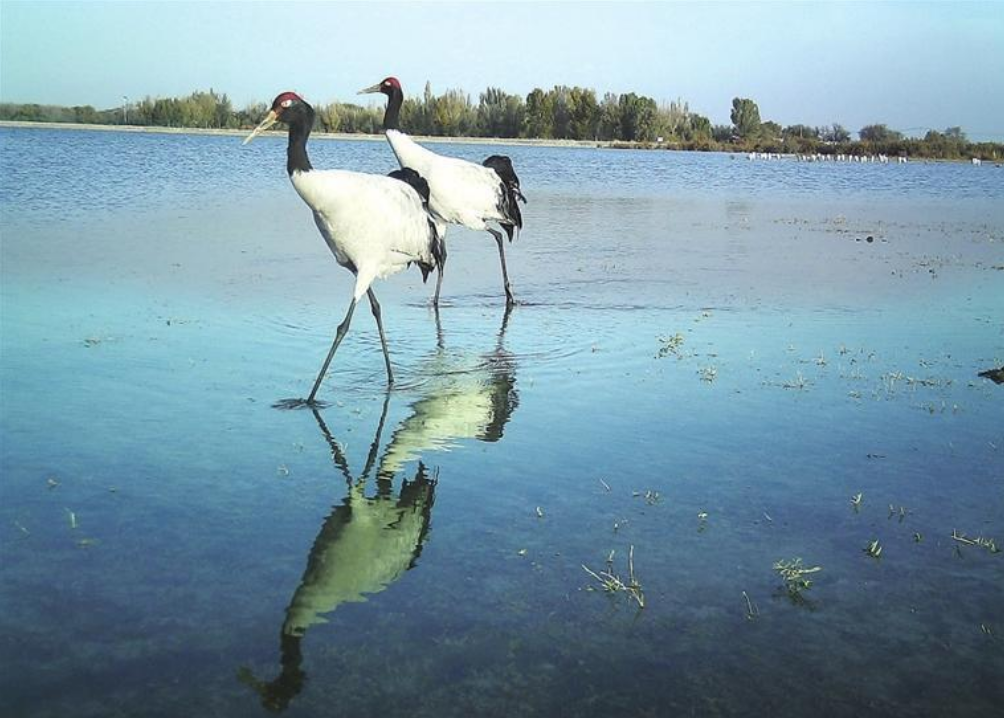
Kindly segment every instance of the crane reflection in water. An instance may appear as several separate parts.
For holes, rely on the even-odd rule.
[[[398,425],[381,454],[380,447],[390,401],[390,391],[386,394],[376,432],[361,473],[354,477],[343,450],[316,407],[310,410],[330,450],[333,463],[346,480],[346,494],[322,525],[308,556],[305,572],[287,607],[280,634],[280,674],[271,681],[257,679],[247,667],[240,668],[239,679],[257,692],[264,707],[279,713],[302,691],[306,680],[301,643],[309,627],[319,624],[342,604],[366,601],[366,597],[386,590],[406,571],[415,566],[428,536],[439,471],[430,471],[422,460],[430,452],[455,449],[464,438],[496,443],[518,404],[515,358],[504,349],[504,338],[509,315],[507,310],[493,352],[481,355],[449,353],[445,347],[440,326],[438,348],[423,366],[420,397],[410,405],[408,416]],[[411,478],[403,478],[395,491],[395,480],[413,460],[418,462]],[[367,494],[367,482],[374,476],[375,493]]]

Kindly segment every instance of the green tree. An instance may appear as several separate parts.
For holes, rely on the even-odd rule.
[[[688,121],[683,131],[683,138],[689,141],[707,140],[711,140],[713,136],[713,129],[710,119],[704,116],[697,114],[692,114],[688,116]]]
[[[476,123],[476,116],[466,94],[458,89],[450,89],[436,99],[433,114],[433,128],[436,134],[444,136],[465,136]]]
[[[252,127],[258,124],[268,111],[267,105],[264,102],[248,103],[246,106],[235,113],[236,117],[235,119],[237,127],[244,128]]]
[[[735,97],[732,102],[731,120],[739,137],[743,139],[754,139],[759,134],[761,123],[759,109],[756,103],[751,99]]]
[[[859,132],[860,141],[871,142],[877,144],[883,144],[892,142],[896,142],[902,139],[902,134],[898,131],[889,129],[885,124],[874,124],[863,127]]]
[[[820,128],[819,135],[822,140],[833,143],[842,143],[849,142],[851,138],[851,133],[839,123],[833,123],[832,126]]]
[[[78,106],[73,107],[74,118],[73,121],[78,123],[91,124],[95,124],[99,122],[100,118],[94,107],[90,105]]]
[[[341,118],[339,110],[339,103],[334,102],[317,108],[317,120],[320,124],[320,128],[325,132],[338,132],[341,124]]]
[[[477,117],[475,130],[479,136],[492,137],[518,137],[523,126],[524,110],[522,98],[517,95],[511,95],[497,88],[489,88],[481,94],[476,112]]]
[[[570,134],[574,139],[583,140],[590,140],[595,139],[598,133],[599,121],[599,108],[594,90],[574,86],[571,91],[571,107]]]
[[[967,137],[960,126],[946,128],[943,133],[945,138],[951,141],[961,143],[967,143]]]
[[[653,99],[631,93],[620,95],[621,138],[626,141],[652,141],[655,136],[655,125],[657,117],[657,105]]]
[[[421,99],[407,97],[403,103],[400,116],[400,124],[402,129],[413,134],[428,135],[434,134],[434,110],[436,99],[432,93],[431,83],[427,81]]]
[[[777,123],[773,121],[765,121],[761,123],[759,135],[766,140],[773,141],[781,139],[783,135],[782,127]]]
[[[567,139],[571,137],[571,124],[573,109],[570,87],[563,86],[556,86],[548,92],[551,110],[551,131],[550,136],[557,139]]]
[[[477,126],[479,135],[489,137],[497,137],[512,136],[506,134],[507,129],[506,125],[507,105],[508,94],[500,89],[490,87],[480,95],[477,111]]]
[[[541,88],[536,88],[527,95],[525,117],[526,136],[533,138],[551,138],[551,133],[553,112],[550,98]]]
[[[525,106],[522,97],[518,95],[512,94],[506,97],[504,133],[503,136],[512,138],[519,137],[525,124]]]
[[[681,139],[688,131],[690,114],[688,104],[681,99],[662,105],[658,107],[656,125],[656,134],[668,138]]]
[[[723,143],[731,142],[733,137],[734,129],[731,125],[714,125],[712,128],[712,137],[715,141]]]
[[[785,139],[790,138],[797,138],[805,140],[812,139],[818,139],[820,134],[819,129],[802,124],[788,125],[783,129],[781,134]]]
[[[621,128],[620,105],[619,96],[613,93],[607,92],[604,97],[599,107],[598,131],[600,139],[610,141],[622,139],[621,132]]]

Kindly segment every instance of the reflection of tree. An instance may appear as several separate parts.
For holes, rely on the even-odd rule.
[[[367,601],[367,596],[383,591],[417,563],[429,531],[437,481],[420,460],[425,451],[454,447],[458,439],[469,438],[496,442],[518,401],[515,385],[515,360],[501,347],[506,324],[504,320],[495,351],[471,363],[462,356],[452,356],[443,348],[440,330],[440,346],[425,368],[433,378],[421,397],[410,406],[411,414],[400,423],[379,459],[381,439],[388,411],[390,393],[385,396],[380,419],[362,472],[355,479],[342,448],[316,408],[311,411],[329,448],[333,463],[346,480],[346,495],[323,523],[308,556],[306,569],[285,613],[280,636],[280,674],[270,682],[257,679],[248,668],[241,668],[238,678],[259,693],[262,705],[273,712],[283,711],[306,684],[301,642],[309,627],[326,622],[325,616],[344,603]],[[396,492],[395,478],[408,462],[419,460],[412,480],[404,479]],[[375,473],[375,494],[366,495],[368,478]]]

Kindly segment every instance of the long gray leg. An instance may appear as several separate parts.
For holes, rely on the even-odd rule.
[[[504,247],[504,242],[502,233],[490,227],[486,230],[493,235],[497,244],[499,252],[504,283],[507,300],[507,307],[515,303],[508,276],[505,258]]]
[[[376,321],[377,325],[385,362],[388,380],[388,386],[394,383],[390,360],[381,317],[381,309],[379,304],[371,287],[367,292],[373,315]]]
[[[447,252],[445,240],[441,240],[442,254],[442,260],[437,273],[437,278],[436,289],[433,302],[433,305],[438,311],[441,287],[447,256]]]
[[[312,390],[306,402],[309,405],[315,403],[315,396],[320,386],[335,353],[337,349],[348,330],[356,304],[354,296],[342,323],[338,326],[334,340],[320,371],[316,379]]]

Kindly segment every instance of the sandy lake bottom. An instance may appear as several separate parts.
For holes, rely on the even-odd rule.
[[[643,182],[620,187],[598,175],[562,180],[559,167],[576,151],[522,148],[527,228],[508,251],[518,306],[507,316],[491,238],[454,228],[438,323],[417,270],[377,285],[398,383],[387,393],[378,339],[369,312],[360,310],[322,390],[322,410],[280,411],[272,403],[307,393],[348,298],[350,275],[335,265],[281,171],[234,180],[217,193],[149,189],[130,206],[116,206],[111,184],[100,184],[94,206],[74,198],[63,212],[41,192],[4,200],[3,226],[0,568],[0,714],[18,716],[344,715],[349,716],[801,716],[990,716],[1004,699],[1004,455],[1004,388],[977,374],[1004,364],[1004,205],[997,196],[788,192],[785,178],[756,192],[675,195]],[[812,585],[789,591],[774,565],[798,559]],[[765,172],[728,159],[708,159],[707,173]],[[281,170],[277,142],[256,150]],[[213,137],[212,152],[241,152]],[[25,137],[10,132],[5,151]]]

